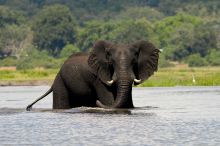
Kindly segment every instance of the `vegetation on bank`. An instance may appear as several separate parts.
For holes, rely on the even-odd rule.
[[[68,56],[76,52],[86,52],[90,50],[96,40],[103,39],[121,43],[132,43],[138,40],[149,40],[158,48],[162,50],[159,61],[159,71],[147,81],[139,86],[173,86],[210,85],[220,85],[220,66],[220,48],[220,0],[205,1],[197,0],[96,0],[57,0],[53,1],[49,0],[0,0],[0,85],[20,85],[51,84],[58,70]],[[183,63],[193,68],[183,67],[174,67],[176,63]],[[14,70],[1,70],[2,67],[14,68]]]
[[[220,86],[220,67],[203,67],[199,68],[179,67],[171,67],[167,68],[159,68],[159,69],[156,73],[143,83],[144,84],[139,85],[140,87],[169,86]],[[45,69],[37,68],[39,69],[23,70],[0,70],[0,85],[39,85],[46,84],[51,85],[58,71],[58,69]]]
[[[0,81],[23,81],[40,80],[54,80],[56,73],[57,75],[58,70],[56,69],[44,69],[39,68],[39,69],[22,70],[0,70]]]
[[[172,67],[170,68],[161,68],[152,76],[146,81],[142,84],[139,86],[143,87],[147,87],[166,86],[219,86],[220,84],[220,67],[199,67],[195,68],[183,67]]]
[[[89,51],[96,40],[103,39],[109,40],[114,42],[127,43],[131,43],[141,39],[149,40],[155,44],[158,48],[164,50],[160,57],[164,60],[159,65],[165,67],[170,66],[170,61],[183,62],[193,67],[204,66],[220,66],[220,23],[219,19],[220,13],[220,4],[219,0],[206,1],[196,0],[137,0],[71,0],[58,0],[54,1],[48,0],[9,0],[0,0],[0,66],[16,66],[19,70],[28,69],[32,69],[39,67],[52,69],[57,68],[61,65],[64,59],[72,53],[80,51],[83,52]]]

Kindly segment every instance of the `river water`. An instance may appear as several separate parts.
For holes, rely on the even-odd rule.
[[[67,110],[63,110],[55,111],[51,110],[52,98],[51,94],[34,106],[32,111],[25,111],[26,106],[49,89],[49,86],[22,86],[18,87],[0,87],[0,145],[75,145],[84,146],[108,145],[121,146],[119,145],[133,146],[144,145],[149,146],[154,145],[159,146],[169,145],[188,146],[192,145],[203,146],[220,146],[220,87],[179,87],[133,88],[133,98],[134,104],[137,108],[130,110],[106,110],[98,108],[92,108],[84,107]]]

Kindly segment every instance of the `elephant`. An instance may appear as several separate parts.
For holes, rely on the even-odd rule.
[[[73,54],[66,60],[57,74],[51,88],[43,95],[36,100],[31,104],[27,106],[26,110],[30,110],[33,105],[34,104],[52,92],[53,92],[53,109],[66,109],[83,106],[107,108],[134,108],[132,97],[132,84],[136,85],[140,84],[151,76],[158,68],[159,51],[150,41],[140,40],[134,43],[128,44],[115,43],[104,40],[99,40],[94,43],[92,50],[88,53],[79,53]]]

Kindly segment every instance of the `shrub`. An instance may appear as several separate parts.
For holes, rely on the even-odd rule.
[[[171,64],[168,60],[166,60],[164,55],[162,54],[160,54],[159,61],[159,67],[171,67],[175,65]]]
[[[31,69],[39,67],[48,68],[59,68],[61,65],[63,61],[62,59],[56,59],[51,56],[49,56],[47,51],[38,51],[37,49],[33,48],[28,54],[28,56],[22,58],[18,61],[17,66],[16,66],[18,70]]]
[[[219,66],[220,64],[220,51],[214,50],[216,49],[212,49],[208,55],[207,54],[206,58],[210,65],[215,66]]]
[[[16,59],[13,57],[7,57],[7,58],[0,60],[0,66],[16,66],[17,64],[17,59]]]
[[[73,44],[69,44],[65,46],[62,50],[60,56],[62,58],[66,58],[73,54],[73,53],[80,52],[79,48],[73,45]]]
[[[198,54],[193,54],[189,56],[187,60],[188,65],[191,67],[197,67],[204,66],[208,65],[207,60],[206,62],[205,58],[203,58]]]

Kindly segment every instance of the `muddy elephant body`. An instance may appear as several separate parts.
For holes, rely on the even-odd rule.
[[[118,44],[114,44],[110,42],[106,41],[97,41],[94,45],[92,51],[89,53],[80,53],[74,54],[67,59],[63,65],[58,73],[50,90],[34,102],[27,107],[27,109],[30,109],[32,105],[44,97],[48,94],[53,91],[53,109],[65,109],[82,106],[96,107],[97,106],[105,108],[132,108],[134,107],[132,99],[132,87],[133,83],[136,85],[141,83],[148,78],[157,70],[159,54],[159,50],[154,47],[154,45],[147,41],[139,41],[135,43],[130,45]]]
[[[88,65],[87,61],[89,57],[89,54],[85,53],[78,53],[80,54],[75,54],[73,55],[66,61],[57,75],[55,80],[52,86],[53,94],[53,108],[56,109],[65,109],[75,107],[84,106],[95,107],[96,105],[96,100],[101,100],[104,104],[109,105],[113,104],[114,98],[116,96],[113,95],[115,88],[114,86],[108,86],[101,82],[98,77],[94,74],[93,74]]]

